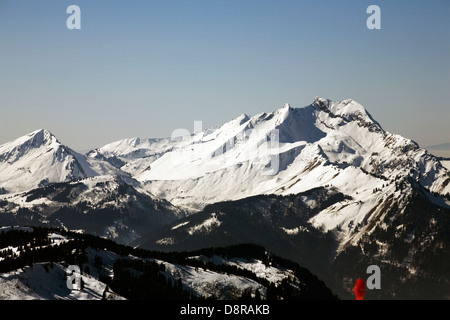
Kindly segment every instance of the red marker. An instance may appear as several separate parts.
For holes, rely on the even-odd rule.
[[[354,286],[353,290],[356,296],[356,300],[362,300],[364,299],[365,291],[365,280],[363,279],[357,279],[355,287]]]

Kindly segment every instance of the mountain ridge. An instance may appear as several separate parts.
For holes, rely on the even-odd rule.
[[[445,271],[437,270],[438,278],[434,279],[425,261],[448,256],[445,232],[448,222],[446,216],[450,209],[450,173],[437,158],[410,139],[385,131],[363,106],[351,99],[336,101],[317,97],[311,104],[299,109],[287,104],[272,112],[251,116],[243,114],[219,126],[191,133],[177,132],[170,138],[135,138],[119,140],[81,155],[62,145],[47,130],[39,130],[0,147],[0,223],[40,224],[80,230],[135,246],[161,247],[185,250],[196,248],[204,244],[223,245],[242,241],[262,243],[301,262],[311,259],[311,267],[318,268],[340,289],[343,283],[347,294],[351,290],[345,269],[360,270],[351,261],[379,263],[411,281],[450,281]],[[339,276],[327,274],[325,270],[334,266]],[[313,252],[316,244],[324,252]],[[392,284],[388,295],[396,293]],[[424,230],[436,233],[431,238]],[[183,242],[187,247],[176,247]],[[319,255],[326,263],[317,260]],[[31,173],[22,174],[22,169]],[[409,271],[413,276],[404,276]]]
[[[10,193],[42,187],[48,184],[105,176],[119,176],[141,192],[157,199],[164,199],[185,211],[193,213],[200,211],[208,204],[245,198],[261,194],[275,194],[279,195],[298,194],[318,187],[331,186],[355,200],[345,202],[330,210],[319,213],[311,221],[316,227],[331,230],[339,229],[345,244],[352,237],[357,240],[347,226],[352,221],[368,221],[377,216],[378,208],[405,202],[412,189],[405,188],[400,191],[397,185],[408,185],[407,179],[411,178],[432,193],[444,196],[450,193],[450,174],[437,159],[411,140],[385,131],[363,106],[351,99],[337,101],[316,97],[311,105],[301,108],[293,108],[287,103],[281,108],[269,113],[261,113],[254,116],[242,115],[222,125],[181,137],[144,139],[134,138],[117,141],[83,155],[78,154],[61,144],[49,131],[41,129],[4,145],[0,146],[0,173],[8,172],[0,183],[0,188]],[[43,170],[27,189],[21,182],[22,190],[15,190],[8,185],[28,177],[21,174],[12,174],[6,161],[15,155],[17,159],[26,158],[27,152],[31,154],[29,161],[43,169],[50,162],[49,169]],[[36,158],[40,160],[52,150],[61,150],[39,164]],[[444,198],[440,205],[449,205]],[[62,165],[58,155],[64,155]],[[20,167],[24,170],[33,166],[29,165]]]

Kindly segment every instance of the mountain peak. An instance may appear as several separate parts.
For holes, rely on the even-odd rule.
[[[50,131],[43,129],[39,129],[0,146],[0,186],[7,190],[9,193],[20,192],[47,185],[49,183],[69,181],[96,175],[89,162],[80,155],[60,143],[57,139]]]
[[[41,129],[43,128],[39,129],[38,129],[30,133],[29,135],[42,134],[52,134],[51,132],[45,129]]]
[[[242,114],[234,120],[240,124],[238,125],[240,125],[250,120],[250,117],[248,115],[243,113],[244,114]]]
[[[49,131],[45,129],[39,129],[25,136],[25,141],[23,141],[33,147],[48,146],[54,143],[59,143],[59,142],[55,136]],[[17,139],[21,141],[22,138]]]
[[[277,126],[278,125],[282,123],[288,118],[290,114],[293,109],[290,105],[289,103],[285,103],[284,106],[276,111],[275,110],[275,114],[278,114]]]
[[[53,144],[60,144],[56,138],[50,131],[43,129],[39,129],[28,134],[6,143],[0,146],[0,154],[10,153],[13,154],[23,154],[26,150],[35,149],[39,148],[43,146],[49,146]]]
[[[384,131],[381,126],[370,114],[361,104],[352,99],[347,99],[340,101],[336,101],[319,97],[315,97],[315,99],[312,106],[320,109],[320,110],[330,114],[334,117],[339,117],[344,119],[348,121],[352,121],[354,120],[364,126],[371,126],[372,130],[385,132]]]
[[[330,112],[336,115],[341,115],[344,113],[348,114],[353,113],[365,111],[364,107],[352,99],[347,99],[340,101],[330,100],[332,99],[321,98],[316,96],[312,105],[318,107],[323,111]]]

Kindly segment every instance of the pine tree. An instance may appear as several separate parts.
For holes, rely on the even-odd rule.
[[[244,289],[240,298],[240,300],[251,300],[252,298],[252,293],[251,295],[252,291],[251,288],[248,288]]]
[[[107,284],[103,292],[102,296],[102,300],[106,300],[107,298],[107,293],[109,289],[108,285]]]
[[[102,270],[103,266],[103,264],[102,257],[98,255],[95,255],[94,260],[94,265],[98,270]]]
[[[90,274],[90,270],[89,265],[86,265],[86,267],[84,269],[85,274]]]
[[[257,301],[261,300],[261,295],[258,288],[257,290],[256,288],[255,295],[255,300],[259,300]]]
[[[274,283],[270,283],[270,284],[267,289],[267,300],[277,300],[277,291],[275,286]]]

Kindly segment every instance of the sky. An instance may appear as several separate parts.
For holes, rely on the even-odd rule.
[[[417,142],[423,147],[450,142],[450,4],[449,0],[374,0],[316,1],[284,0],[0,0],[0,145],[40,128],[49,130],[64,144],[80,152],[84,152],[124,138],[170,137],[174,129],[183,128],[193,132],[195,121],[203,121],[203,129],[225,123],[244,113],[250,115],[273,111],[288,103],[293,107],[303,107],[311,104],[316,96],[338,101],[351,98],[363,105],[385,130],[400,134]],[[372,16],[365,11],[371,4],[380,7],[381,29],[368,29],[366,21]],[[66,10],[71,5],[77,5],[81,11],[80,29],[68,29],[66,21],[72,16]]]

